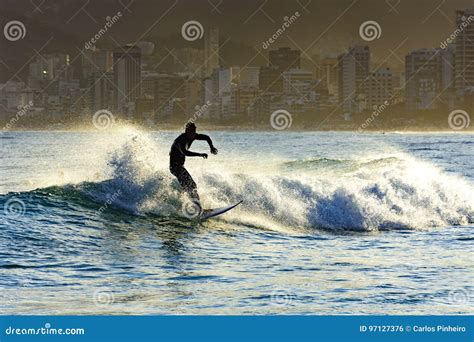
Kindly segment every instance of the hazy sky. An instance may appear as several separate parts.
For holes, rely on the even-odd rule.
[[[21,69],[36,52],[43,53],[64,50],[74,57],[89,39],[95,35],[104,25],[107,17],[121,11],[122,17],[101,38],[97,45],[112,46],[140,40],[153,40],[159,45],[165,41],[177,47],[202,47],[202,41],[188,42],[181,37],[181,27],[186,21],[193,20],[200,22],[205,30],[212,25],[221,29],[221,40],[237,56],[246,49],[239,49],[240,44],[248,45],[248,52],[242,60],[251,58],[253,53],[258,56],[252,63],[262,63],[263,57],[258,55],[257,49],[266,54],[261,45],[283,25],[285,15],[289,17],[297,11],[301,16],[271,45],[270,49],[285,46],[301,49],[309,55],[317,53],[328,54],[337,54],[350,44],[363,43],[370,46],[376,64],[384,61],[394,67],[400,68],[407,52],[416,48],[439,46],[455,29],[454,10],[472,7],[474,2],[465,0],[261,0],[38,0],[0,0],[0,19],[2,27],[11,20],[21,20],[25,25],[27,33],[24,39],[16,41],[0,40],[0,79],[4,81],[17,73],[22,75],[26,68]],[[366,21],[376,21],[381,27],[381,38],[368,42],[363,41],[359,33],[359,26]]]

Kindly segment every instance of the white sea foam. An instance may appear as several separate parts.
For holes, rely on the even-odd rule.
[[[471,184],[463,179],[446,173],[441,169],[401,153],[388,156],[361,160],[337,160],[319,159],[276,162],[270,159],[267,164],[274,163],[273,167],[268,167],[263,171],[250,163],[240,165],[238,172],[227,168],[225,164],[211,163],[204,173],[189,171],[194,175],[205,207],[217,207],[243,199],[245,203],[222,218],[238,223],[297,228],[308,228],[372,230],[405,228],[422,229],[439,226],[462,225],[474,222],[474,190]],[[142,134],[129,140],[115,151],[109,161],[112,173],[112,179],[104,183],[94,191],[93,196],[102,200],[103,194],[120,190],[122,194],[115,204],[141,214],[152,213],[159,215],[179,215],[183,199],[179,185],[167,170],[168,160],[156,158],[167,154],[157,142]]]

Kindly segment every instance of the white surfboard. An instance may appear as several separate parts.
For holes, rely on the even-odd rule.
[[[237,203],[229,206],[219,208],[211,209],[205,209],[201,215],[200,219],[203,220],[205,220],[222,214],[234,208],[243,202],[242,200]]]

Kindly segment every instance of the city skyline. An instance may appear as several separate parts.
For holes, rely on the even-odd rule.
[[[238,5],[231,1],[219,1],[219,5],[213,8],[212,1],[202,0],[194,1],[174,0],[153,2],[146,0],[115,1],[109,0],[93,3],[78,0],[45,2],[38,7],[28,0],[11,1],[5,0],[0,4],[2,25],[13,19],[23,21],[29,30],[22,44],[15,44],[5,40],[0,42],[0,81],[5,83],[34,53],[33,49],[49,52],[61,52],[70,54],[73,61],[78,52],[77,48],[83,49],[86,42],[98,32],[108,18],[121,11],[122,16],[99,41],[99,46],[111,49],[123,45],[143,40],[150,40],[156,43],[170,45],[174,48],[183,47],[200,47],[199,42],[190,42],[179,39],[182,22],[197,20],[205,27],[218,27],[227,44],[222,48],[231,47],[232,53],[240,64],[256,48],[263,50],[263,45],[284,21],[284,17],[289,17],[296,12],[300,13],[298,20],[292,24],[290,29],[275,42],[272,47],[288,46],[305,51],[305,58],[314,54],[339,54],[348,46],[362,43],[358,30],[362,22],[375,19],[381,24],[383,37],[372,44],[374,60],[387,60],[392,68],[401,67],[400,61],[408,52],[417,48],[439,46],[456,27],[455,10],[470,7],[471,2],[462,0],[441,1],[437,3],[426,1],[409,2],[395,1],[342,0],[336,1],[240,1]],[[264,57],[258,56],[253,61],[261,64],[265,62]],[[246,51],[240,51],[233,46],[245,47]],[[370,15],[366,10],[370,5]],[[236,64],[230,60],[226,64]]]
[[[402,111],[411,112],[450,111],[470,109],[474,102],[474,10],[466,8],[458,8],[450,16],[457,26],[436,46],[416,47],[403,56],[403,65],[393,68],[390,56],[401,60],[398,50],[401,46],[391,48],[388,58],[381,60],[373,52],[386,33],[385,28],[376,20],[363,21],[357,30],[359,41],[343,48],[336,54],[332,52],[310,53],[295,42],[286,46],[281,44],[304,17],[305,13],[298,10],[286,17],[283,22],[246,63],[227,65],[225,47],[231,40],[219,26],[207,26],[196,20],[189,20],[181,24],[178,47],[157,44],[154,40],[143,39],[138,42],[108,48],[105,40],[115,25],[119,25],[127,13],[120,11],[108,17],[103,27],[85,43],[74,57],[60,50],[50,53],[38,51],[16,74],[0,86],[1,121],[8,122],[12,114],[25,106],[49,122],[80,121],[96,111],[108,111],[117,118],[145,124],[152,127],[159,123],[179,123],[198,113],[201,120],[213,120],[217,124],[233,122],[240,125],[256,127],[268,121],[268,117],[279,110],[301,118],[294,125],[300,128],[321,128],[321,123],[333,117],[342,117],[348,124],[338,125],[334,128],[359,128],[378,117],[380,108],[391,113],[391,119],[403,119]],[[11,22],[19,23],[26,36],[27,28],[21,21],[11,21],[5,25],[4,35],[11,44],[20,44],[24,37],[9,39],[7,28]],[[445,13],[438,7],[431,15]],[[296,0],[302,11],[308,11],[305,6]],[[397,7],[391,4],[392,12]],[[257,58],[265,61],[256,63]]]

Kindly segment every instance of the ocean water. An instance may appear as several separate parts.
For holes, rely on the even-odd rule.
[[[474,143],[473,134],[356,134],[340,132],[209,132],[220,153],[207,159],[189,157],[186,166],[198,184],[204,208],[220,207],[243,199],[242,205],[218,218],[200,223],[185,217],[186,200],[168,169],[168,149],[178,132],[146,132],[127,126],[104,132],[5,132],[0,137],[0,314],[460,314],[473,313]],[[205,142],[195,142],[191,150],[208,152]]]

